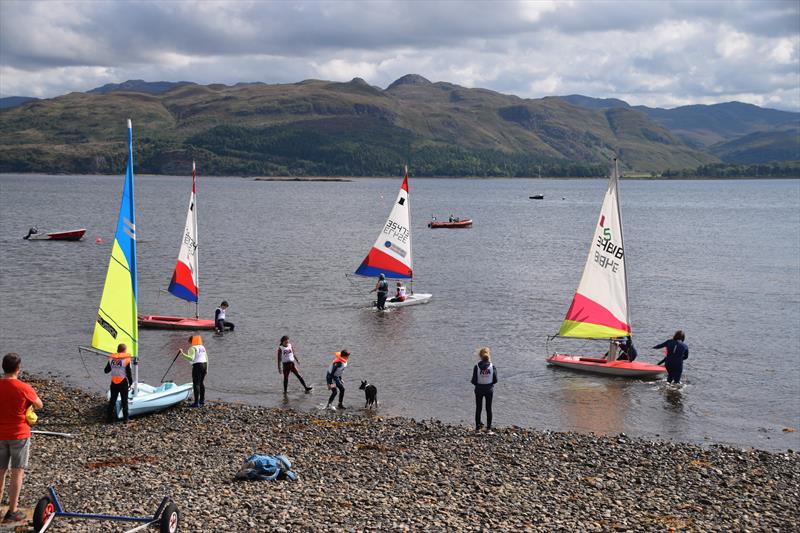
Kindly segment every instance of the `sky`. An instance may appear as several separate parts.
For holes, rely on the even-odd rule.
[[[800,111],[800,4],[799,0],[593,1],[238,1],[149,1],[145,2],[90,0],[77,2],[0,0],[0,96],[20,95],[50,97],[132,79],[233,84],[239,82],[289,83],[311,78],[346,81],[358,76],[382,89],[404,74],[415,73],[431,79],[531,98],[572,94],[620,98],[634,105],[670,108],[690,104],[710,104],[735,100],[791,111]]]

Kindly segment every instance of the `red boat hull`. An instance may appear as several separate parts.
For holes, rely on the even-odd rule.
[[[472,226],[472,220],[470,219],[455,222],[441,221],[433,221],[428,224],[429,228],[468,228]]]
[[[177,330],[214,330],[214,321],[206,319],[199,319],[187,317],[149,315],[139,315],[138,320],[139,326],[143,328]]]
[[[601,358],[585,357],[574,355],[556,354],[547,358],[547,362],[550,364],[574,370],[614,376],[655,379],[660,377],[666,373],[666,369],[661,366],[645,363],[635,361],[631,362],[623,360],[612,361],[610,362]]]
[[[51,240],[74,241],[78,241],[82,239],[87,229],[79,229],[60,232],[51,232],[44,234],[31,234],[28,240]]]

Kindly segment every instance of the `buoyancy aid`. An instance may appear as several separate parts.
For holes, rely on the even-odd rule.
[[[331,364],[328,370],[328,374],[333,378],[340,378],[342,374],[348,363],[348,358],[342,357],[339,352],[337,352],[334,359]],[[342,365],[338,367],[334,367],[338,363],[342,363]]]
[[[192,351],[194,351],[194,356],[192,359],[192,364],[206,363],[208,362],[207,351],[204,345],[196,345],[189,349],[189,355],[192,355]]]
[[[109,363],[111,370],[111,379],[113,384],[119,384],[127,378],[126,368],[130,365],[131,357],[129,353],[116,353],[109,356]]]
[[[489,385],[493,383],[494,373],[494,367],[492,363],[489,363],[489,365],[483,368],[478,364],[477,379],[477,385]]]
[[[401,299],[401,301],[405,300],[407,295],[405,286],[398,286],[396,296]]]
[[[384,280],[380,280],[378,284],[378,292],[388,293],[389,289],[388,281]]]
[[[295,360],[292,345],[291,343],[288,343],[287,346],[279,345],[279,349],[281,353],[281,363],[287,363],[294,362]]]
[[[216,310],[216,320],[223,320],[223,322],[226,318],[226,311],[222,307],[218,307]]]

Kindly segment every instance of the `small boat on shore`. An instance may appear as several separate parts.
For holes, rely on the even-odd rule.
[[[544,199],[544,195],[542,194],[537,194],[529,196],[529,199],[542,200]]]
[[[78,241],[82,239],[87,229],[84,228],[72,230],[62,231],[43,233],[39,233],[37,227],[31,227],[27,235],[22,238],[26,240],[49,240],[72,241]]]
[[[625,377],[656,378],[661,376],[667,371],[662,366],[646,363],[616,359],[619,352],[619,340],[631,336],[626,260],[623,244],[622,221],[618,198],[618,167],[615,159],[615,166],[610,179],[598,222],[580,283],[557,337],[605,340],[610,343],[606,357],[588,357],[555,352],[545,360],[549,364],[579,371]]]
[[[389,279],[409,279],[409,293],[403,301],[392,302],[388,298],[385,304],[386,308],[407,306],[426,303],[433,297],[430,293],[413,293],[413,277],[410,214],[410,199],[408,183],[408,170],[406,166],[404,178],[396,200],[388,218],[381,232],[369,252],[355,272],[356,275],[367,277],[378,277],[382,274]]]
[[[446,221],[439,221],[434,218],[431,222],[428,223],[428,227],[433,229],[438,228],[468,228],[472,227],[472,219],[459,219],[457,218]]]

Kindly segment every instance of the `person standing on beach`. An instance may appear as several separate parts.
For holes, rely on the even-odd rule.
[[[664,358],[656,364],[665,364],[668,375],[667,381],[670,383],[680,384],[683,368],[683,361],[687,359],[689,352],[688,347],[685,343],[685,333],[681,330],[677,330],[672,338],[666,341],[653,347],[653,349],[657,349],[666,348],[666,354]]]
[[[299,373],[297,365],[297,355],[289,341],[289,337],[284,335],[281,339],[277,351],[277,356],[278,372],[283,374],[283,389],[284,395],[287,394],[289,375],[291,372],[296,376],[308,394],[313,388],[306,385],[305,381]]]
[[[204,380],[207,374],[208,362],[207,350],[203,344],[202,338],[198,335],[194,335],[189,338],[191,346],[185,354],[181,348],[180,354],[192,363],[193,401],[190,407],[200,407],[204,405],[205,388],[204,384]]]
[[[15,353],[7,353],[2,360],[3,375],[0,379],[0,499],[2,498],[7,470],[9,472],[8,510],[2,519],[2,523],[18,522],[26,519],[26,515],[17,508],[24,477],[24,470],[28,465],[31,430],[26,418],[27,408],[41,409],[44,405],[31,386],[18,379],[21,368],[21,357]]]
[[[474,367],[471,382],[474,386],[475,399],[476,403],[475,414],[475,432],[480,431],[482,424],[481,419],[482,409],[482,405],[485,399],[487,425],[486,425],[487,431],[492,435],[492,409],[493,387],[498,382],[496,369],[491,360],[491,351],[489,347],[484,347],[479,350],[479,361]]]
[[[385,310],[385,304],[388,294],[389,287],[388,283],[385,278],[385,276],[382,272],[379,276],[379,279],[375,286],[370,292],[377,292],[377,309],[381,310]]]
[[[338,409],[347,409],[343,404],[343,399],[345,391],[342,379],[342,374],[347,366],[350,354],[346,349],[340,352],[336,352],[335,357],[328,370],[326,376],[326,382],[331,392],[326,408],[331,408],[334,400],[337,394],[337,388],[339,393]]]
[[[124,343],[118,344],[117,353],[110,355],[106,366],[103,372],[111,374],[110,397],[107,409],[107,419],[109,423],[113,422],[117,419],[116,412],[116,399],[119,395],[122,408],[124,422],[129,421],[128,392],[130,385],[133,381],[130,364],[131,364],[131,355],[126,352],[127,347]]]
[[[229,331],[234,331],[235,326],[233,323],[226,320],[226,311],[229,306],[228,302],[223,300],[220,305],[215,311],[215,333],[218,335],[222,335],[226,327],[231,330]]]

